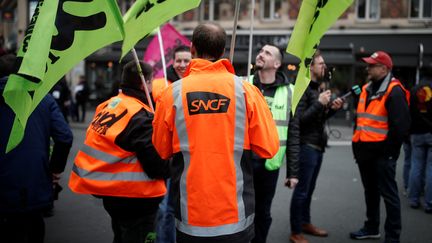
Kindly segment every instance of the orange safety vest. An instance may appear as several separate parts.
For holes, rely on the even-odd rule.
[[[389,83],[387,89],[383,95],[371,100],[368,106],[366,108],[367,95],[367,91],[366,89],[370,83],[366,84],[362,87],[362,90],[357,108],[356,130],[355,131],[352,140],[354,142],[379,142],[384,141],[387,137],[389,127],[388,124],[388,114],[386,109],[385,104],[389,95],[394,87],[398,86],[402,88],[406,95],[407,102],[409,102],[409,93],[402,85],[399,80],[393,78]]]
[[[275,123],[267,104],[257,88],[233,74],[234,70],[228,60],[221,60],[213,63],[202,59],[193,59],[190,63],[184,79],[175,82],[161,95],[153,124],[153,144],[162,158],[168,158],[175,154],[173,164],[175,168],[178,163],[183,164],[181,171],[175,171],[182,176],[173,176],[172,188],[179,188],[180,217],[176,223],[178,230],[189,235],[199,237],[213,237],[234,234],[245,230],[252,225],[254,216],[254,203],[253,184],[248,164],[240,164],[244,150],[252,150],[263,158],[271,158],[276,154],[279,148],[279,140]]]
[[[150,112],[149,107],[137,99],[120,93],[119,95],[111,98],[98,106],[94,117],[87,131],[85,142],[75,159],[69,182],[69,186],[71,190],[77,193],[91,194],[105,196],[141,198],[149,198],[163,196],[166,190],[164,181],[151,179],[143,170],[141,164],[138,160],[135,153],[124,150],[115,144],[115,139],[125,128],[133,116],[143,108]]]
[[[157,102],[160,97],[160,96],[162,92],[167,86],[166,81],[165,83],[165,78],[157,78],[159,79],[154,79],[152,82],[152,96],[154,101]],[[168,86],[173,82],[167,79],[168,85]]]

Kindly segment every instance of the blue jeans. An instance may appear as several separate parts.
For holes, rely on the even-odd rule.
[[[175,208],[174,203],[170,195],[171,179],[168,179],[166,183],[167,187],[167,192],[163,200],[159,205],[159,210],[157,216],[156,223],[157,221],[156,230],[156,243],[176,243],[176,232],[174,212]]]
[[[411,169],[409,184],[409,195],[408,195],[410,202],[415,203],[419,203],[419,199],[424,185],[426,186],[425,191],[425,200],[427,208],[432,208],[432,133],[426,133],[424,134],[412,134],[411,137],[412,150]],[[423,184],[423,179],[425,181]]]
[[[412,150],[411,146],[411,142],[405,142],[403,143],[404,155],[404,160],[403,175],[403,179],[404,187],[405,191],[407,191],[409,183],[409,177],[411,165],[411,150]]]
[[[316,149],[306,144],[302,144],[299,157],[299,181],[294,190],[292,197],[290,211],[290,216],[291,228],[292,234],[298,234],[302,232],[301,228],[302,224],[311,223],[310,210],[312,195],[314,191],[316,183],[317,178],[321,167],[323,156],[323,152]]]

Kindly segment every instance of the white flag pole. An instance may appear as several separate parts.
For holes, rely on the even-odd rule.
[[[148,103],[152,111],[154,112],[154,109],[150,95],[146,84],[146,81],[141,68],[137,53],[136,52],[135,48],[132,48],[132,53],[134,57],[134,59],[137,65],[138,70],[142,83],[144,87],[145,92]]]
[[[255,4],[255,0],[252,0],[250,15],[251,15],[250,19],[250,27],[249,44],[248,57],[247,76],[247,80],[249,81],[251,69],[250,67],[251,67],[252,49],[253,38],[254,22],[254,14]]]
[[[233,63],[234,53],[236,38],[236,32],[238,24],[239,15],[240,7],[240,0],[236,0],[235,6],[234,23],[232,35],[230,49],[229,61],[230,59],[231,63]]]
[[[163,43],[161,32],[159,27],[158,29],[158,38],[160,50],[161,59],[162,65],[164,76],[166,86],[168,86],[167,76],[166,67],[165,57]]]

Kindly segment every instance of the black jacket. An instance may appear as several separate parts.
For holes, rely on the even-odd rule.
[[[170,176],[169,167],[169,161],[161,159],[154,147],[152,143],[152,126],[153,114],[144,109],[142,109],[133,116],[126,127],[115,139],[115,143],[124,150],[136,153],[138,159],[147,175],[152,178],[167,178]],[[163,197],[151,198],[135,198],[113,197],[103,197],[104,207],[111,216],[117,218],[133,218],[141,216],[150,215],[156,212],[158,205]],[[123,94],[136,98],[146,104],[148,104],[145,94],[141,91],[129,88],[122,88]]]
[[[368,161],[378,156],[398,158],[401,145],[408,135],[411,121],[408,105],[404,91],[399,87],[394,87],[390,93],[385,104],[388,115],[389,128],[386,140],[381,142],[352,142],[354,156],[357,162],[362,161]],[[383,84],[384,78],[381,81],[374,83],[367,88],[368,95],[367,96],[366,107],[370,102],[370,97],[374,95],[383,95],[388,87],[388,82]]]
[[[293,120],[294,124],[292,124],[293,128],[290,127],[290,131],[299,133],[300,144],[307,144],[312,145],[324,152],[327,142],[328,137],[325,128],[325,121],[335,113],[336,111],[321,104],[318,100],[320,92],[319,88],[320,84],[311,80],[297,107],[295,118]],[[291,149],[300,149],[291,146]]]
[[[136,153],[138,159],[142,165],[145,172],[152,178],[166,178],[170,177],[168,160],[162,160],[152,144],[152,134],[153,130],[152,123],[154,114],[144,109],[142,109],[133,116],[124,130],[116,137],[115,142],[118,146],[127,151],[134,152]],[[124,87],[122,90],[123,94],[136,98],[146,104],[148,104],[145,94],[141,91]]]
[[[410,101],[410,111],[412,120],[411,127],[411,134],[419,134],[432,133],[432,99],[426,101],[427,97],[427,89],[432,90],[432,79],[428,80],[424,80],[419,84],[414,87],[411,92]]]
[[[262,94],[266,97],[274,98],[277,88],[281,86],[289,85],[289,81],[287,77],[281,72],[276,72],[276,79],[274,83],[270,84],[261,84],[258,73],[257,72],[254,76],[253,84],[261,90]],[[287,162],[287,178],[296,178],[298,175],[298,151],[288,151],[288,144],[287,146],[287,150],[286,154]],[[296,133],[290,135],[290,127],[288,133],[288,143],[292,140],[294,141],[298,141],[298,137],[293,137],[297,135]],[[255,154],[252,159],[259,159]],[[290,125],[292,118],[292,114],[291,112]],[[262,159],[264,164],[266,162]],[[290,96],[286,98],[291,98]]]

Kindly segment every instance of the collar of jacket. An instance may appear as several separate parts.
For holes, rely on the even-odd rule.
[[[147,99],[145,93],[145,91],[129,88],[122,88],[122,93],[125,95],[135,98],[139,100],[145,104],[148,105]]]
[[[312,89],[316,90],[320,90],[319,89],[321,83],[317,81],[313,80],[312,79],[309,83],[309,87]]]
[[[184,77],[185,77],[191,74],[206,73],[218,73],[222,71],[229,72],[233,74],[235,74],[234,68],[228,59],[221,59],[214,62],[212,62],[208,60],[197,58],[193,59],[192,59],[188,67],[185,72]]]
[[[267,86],[269,88],[274,88],[285,85],[289,85],[290,82],[284,73],[280,71],[277,71],[276,74],[275,81]],[[253,84],[261,89],[261,83],[260,78],[258,72],[260,71],[256,71],[254,74]]]
[[[369,82],[367,87],[366,88],[367,92],[372,95],[370,99],[375,99],[382,96],[386,92],[390,82],[392,78],[392,75],[390,71],[382,80],[377,83],[376,84],[377,85],[379,85],[379,87],[376,91],[373,87],[375,84],[371,83],[373,82],[371,81]]]

